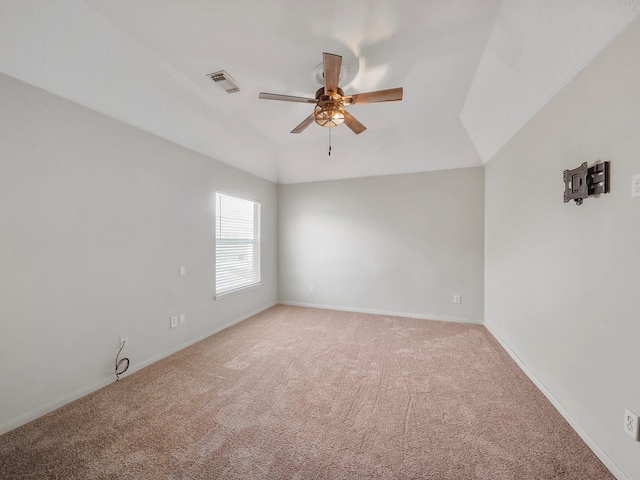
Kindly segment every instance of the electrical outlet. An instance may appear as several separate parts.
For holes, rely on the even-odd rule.
[[[186,316],[183,312],[179,317],[179,322],[180,324],[184,324],[186,321]]]
[[[124,344],[124,348],[126,348],[130,346],[129,336],[121,336],[120,339],[120,346],[121,348]]]
[[[186,266],[182,265],[179,268],[179,275],[182,276],[186,275]]]
[[[453,303],[456,304],[461,304],[461,296],[459,295],[454,295],[453,298]]]
[[[177,316],[172,316],[170,319],[170,328],[174,328],[178,326],[179,317]]]
[[[625,409],[624,429],[634,440],[638,441],[639,439],[638,435],[639,425],[639,419],[637,415],[629,409]]]
[[[310,293],[315,293],[315,287],[314,285],[310,285],[309,288]]]
[[[640,175],[636,175],[632,177],[632,197],[640,197]]]

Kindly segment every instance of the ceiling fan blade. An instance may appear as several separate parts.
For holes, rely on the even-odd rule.
[[[300,133],[307,128],[310,124],[314,122],[315,118],[315,113],[312,113],[311,115],[304,120],[289,133],[296,133],[294,134]]]
[[[356,135],[362,133],[367,128],[362,124],[350,114],[346,111],[344,112],[345,118],[344,122]]]
[[[323,67],[325,83],[325,95],[330,91],[337,93],[342,60],[342,57],[338,55],[327,53],[323,53]]]
[[[314,98],[310,98],[294,96],[277,94],[270,93],[260,92],[259,97],[261,99],[273,100],[293,102],[306,103],[316,103],[316,100]]]
[[[393,101],[398,101],[403,99],[403,87],[390,89],[356,94],[344,97],[344,102],[349,105],[356,104],[371,103]]]

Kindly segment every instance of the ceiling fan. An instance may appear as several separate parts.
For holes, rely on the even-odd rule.
[[[345,110],[345,105],[349,105],[402,100],[403,92],[403,87],[344,96],[343,90],[338,86],[342,62],[342,56],[329,53],[323,53],[323,66],[324,86],[317,91],[314,98],[310,98],[277,94],[261,92],[258,98],[263,99],[315,104],[314,112],[310,115],[291,131],[291,133],[300,133],[315,121],[319,125],[331,128],[345,123],[356,135],[362,132],[367,128]]]

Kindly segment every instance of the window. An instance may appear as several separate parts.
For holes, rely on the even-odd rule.
[[[216,192],[216,297],[261,283],[260,268],[260,202],[248,200],[225,194]]]

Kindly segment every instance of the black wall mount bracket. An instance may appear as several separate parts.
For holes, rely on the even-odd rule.
[[[577,205],[581,205],[588,196],[605,193],[609,193],[610,161],[596,163],[592,167],[588,167],[586,162],[574,169],[570,170],[564,170],[563,175],[563,179],[565,184],[564,199],[564,203],[574,200]]]

